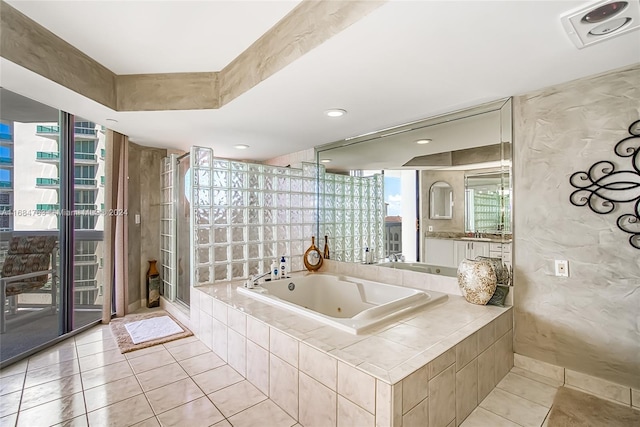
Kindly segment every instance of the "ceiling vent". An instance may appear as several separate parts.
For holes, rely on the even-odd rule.
[[[594,3],[586,7],[566,13],[561,18],[562,23],[570,38],[579,49],[628,32],[640,29],[640,0],[626,0],[618,1],[607,0]]]

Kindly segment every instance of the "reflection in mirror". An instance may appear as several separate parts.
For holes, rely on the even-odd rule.
[[[468,174],[465,178],[465,231],[495,234],[511,231],[511,221],[509,173],[498,170],[489,172]]]
[[[442,181],[438,181],[431,185],[430,192],[430,219],[452,219],[453,199],[453,188],[446,182]]]
[[[500,100],[475,107],[366,134],[322,146],[316,147],[317,161],[326,167],[327,172],[348,175],[357,175],[367,171],[382,171],[384,179],[385,225],[385,248],[380,259],[373,260],[381,265],[389,265],[404,257],[407,264],[413,265],[417,262],[451,268],[439,271],[454,271],[460,261],[480,255],[505,258],[510,257],[511,221],[511,184],[510,180],[512,131],[511,98]],[[481,207],[485,190],[475,188],[476,178],[488,172],[495,174],[492,203],[498,203],[492,209],[492,219],[481,218],[484,213]],[[466,244],[473,239],[478,244]],[[395,227],[393,233],[388,233],[391,227]],[[388,237],[399,235],[397,240]],[[391,177],[401,177],[394,182]],[[326,216],[320,211],[319,218]]]

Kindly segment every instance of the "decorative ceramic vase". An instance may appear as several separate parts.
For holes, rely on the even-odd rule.
[[[477,261],[485,261],[489,262],[492,266],[496,275],[497,280],[497,284],[506,286],[510,286],[510,272],[507,266],[503,262],[501,258],[478,256],[474,259]]]
[[[465,259],[459,264],[457,272],[458,283],[463,295],[468,302],[480,305],[486,305],[493,295],[497,286],[497,279],[496,274],[492,265],[488,260],[473,260]]]
[[[323,260],[322,254],[316,246],[315,243],[315,238],[316,237],[312,236],[312,243],[310,247],[306,251],[304,255],[303,260],[305,267],[310,271],[316,271],[322,266]]]
[[[149,308],[156,307],[160,306],[160,290],[162,285],[162,281],[156,266],[157,260],[149,260],[149,268],[147,272],[147,278],[146,282],[147,288],[147,307]]]

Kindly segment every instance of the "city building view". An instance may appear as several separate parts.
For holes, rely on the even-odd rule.
[[[76,117],[74,129],[74,195],[75,207],[73,212],[62,212],[60,208],[60,129],[57,122],[38,123],[13,121],[4,119],[0,123],[0,236],[0,262],[4,263],[11,236],[56,236],[57,241],[60,215],[74,215],[74,308],[76,322],[82,325],[101,317],[104,276],[102,266],[103,259],[104,201],[104,177],[105,137],[103,127]],[[19,317],[26,312],[35,311],[44,306],[58,304],[52,300],[50,276],[47,284],[36,293],[25,292],[14,296],[13,307],[6,320]],[[52,259],[52,268],[57,268],[57,244]]]

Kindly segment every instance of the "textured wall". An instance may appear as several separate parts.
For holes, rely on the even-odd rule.
[[[149,265],[147,260],[154,259],[159,260],[160,252],[160,216],[161,212],[160,199],[161,195],[160,184],[161,159],[166,156],[166,150],[144,147],[130,142],[129,147],[129,200],[128,213],[129,235],[129,278],[128,301],[130,309],[146,302],[146,273]],[[140,214],[141,224],[135,224],[135,214]]]
[[[461,232],[465,232],[465,214],[464,210],[465,204],[465,192],[464,171],[449,171],[425,170],[421,172],[421,196],[422,214],[421,227],[423,234],[428,230],[428,226],[432,226],[434,232],[442,232],[446,231]],[[443,181],[449,183],[453,189],[454,204],[453,209],[453,217],[449,220],[435,220],[429,219],[430,205],[430,188],[436,181]]]
[[[630,170],[629,158],[620,161],[613,153],[614,144],[627,135],[627,127],[640,117],[640,65],[603,75],[579,80],[515,98],[514,103],[515,144],[514,148],[515,224],[515,352],[541,360],[636,388],[640,387],[640,251],[631,247],[627,240],[629,236],[616,228],[615,221],[618,215],[597,215],[585,207],[575,207],[568,201],[573,188],[568,181],[573,172],[587,170],[594,162],[609,159]],[[554,259],[569,260],[570,278],[554,277]]]

